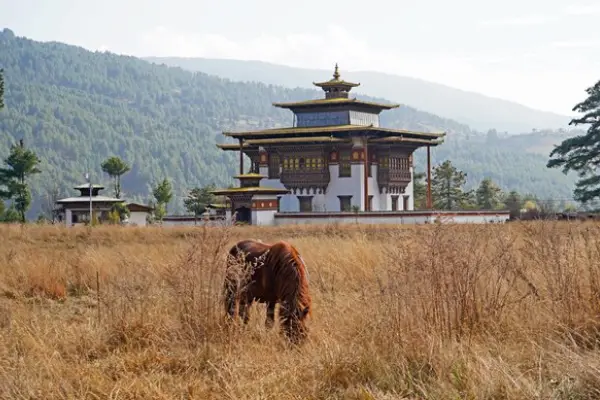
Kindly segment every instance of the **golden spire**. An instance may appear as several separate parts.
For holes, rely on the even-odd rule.
[[[348,98],[348,93],[352,88],[361,85],[358,83],[347,82],[340,79],[340,76],[338,64],[336,61],[333,75],[333,79],[323,82],[313,82],[313,85],[320,87],[325,91],[325,99],[336,98]]]

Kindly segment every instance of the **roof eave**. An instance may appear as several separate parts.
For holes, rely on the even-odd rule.
[[[269,188],[261,187],[256,188],[237,188],[216,190],[210,191],[211,194],[219,196],[223,196],[239,194],[243,194],[262,195],[260,194],[268,195],[289,194],[291,190],[285,189]],[[240,189],[250,189],[248,190],[238,190]]]
[[[411,136],[417,138],[435,139],[446,136],[446,132],[436,132],[436,133],[412,131],[408,130],[379,127],[375,127],[371,125],[361,126],[363,125],[344,125],[340,126],[309,127],[281,128],[276,128],[256,131],[236,132],[222,132],[226,136],[248,140],[275,139],[306,135],[308,137],[326,134],[332,137],[343,135],[353,132],[370,131],[381,136],[397,135],[400,136]],[[254,144],[248,143],[249,147]],[[239,145],[235,149],[239,150]]]
[[[316,108],[326,106],[328,107],[340,105],[345,105],[352,104],[360,106],[367,107],[375,109],[379,109],[379,112],[386,110],[394,109],[400,107],[400,104],[384,104],[367,102],[357,101],[353,101],[350,99],[346,102],[330,102],[332,103],[322,102],[315,103],[309,102],[304,103],[302,102],[278,103],[272,103],[272,106],[293,111],[297,109]]]
[[[340,81],[333,80],[329,81],[317,82],[312,82],[313,85],[319,87],[323,88],[324,87],[349,87],[351,88],[360,86],[360,83],[356,83],[345,81]]]

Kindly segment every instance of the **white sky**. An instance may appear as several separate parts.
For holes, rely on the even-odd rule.
[[[539,109],[570,115],[572,107],[587,96],[584,90],[600,79],[600,0],[561,1],[557,0],[505,0],[498,2],[475,0],[369,0],[301,0],[294,2],[279,0],[231,0],[222,2],[201,0],[17,0],[0,0],[0,28],[11,28],[17,35],[43,41],[54,40],[93,49],[105,49],[118,53],[139,56],[171,56],[252,59],[299,67],[331,69],[336,61],[343,70],[372,70],[419,78],[514,101]]]

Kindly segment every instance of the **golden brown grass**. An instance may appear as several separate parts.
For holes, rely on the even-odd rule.
[[[600,399],[600,225],[592,223],[529,222],[502,225],[377,227],[193,228],[80,228],[0,226],[0,397],[10,399],[412,399]],[[220,296],[225,253],[240,238],[285,239],[296,245],[308,265],[314,308],[310,328],[310,342],[298,349],[288,346],[277,330],[264,330],[265,305],[254,306],[248,327],[225,325]]]

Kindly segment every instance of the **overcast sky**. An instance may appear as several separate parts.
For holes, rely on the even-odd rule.
[[[178,56],[261,60],[293,66],[330,69],[336,61],[342,70],[373,70],[420,78],[467,90],[516,101],[535,108],[569,114],[572,107],[587,96],[584,90],[600,79],[600,0],[505,0],[497,2],[481,0],[318,0],[287,1],[283,0],[231,0],[227,1],[185,0],[0,0],[0,28],[11,28],[17,35],[43,41],[55,40],[92,49],[105,49],[118,53],[139,56]]]

